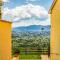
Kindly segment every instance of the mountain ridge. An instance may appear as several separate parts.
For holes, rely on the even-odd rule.
[[[13,28],[13,30],[17,31],[15,30],[26,31],[32,31],[37,30],[35,31],[40,30],[48,30],[49,32],[50,29],[50,25],[43,26],[41,25],[32,25],[28,26],[24,26]]]

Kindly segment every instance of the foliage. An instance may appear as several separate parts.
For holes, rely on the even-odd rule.
[[[22,53],[20,52],[25,52],[25,55],[26,54],[30,53],[32,51],[37,51],[38,54],[38,52],[43,53],[41,52],[45,53],[44,52],[48,53],[48,51],[50,43],[50,31],[44,31],[43,27],[42,30],[43,31],[13,31],[12,36],[12,51],[13,55],[16,51],[19,51],[20,54],[24,54],[24,53]],[[34,54],[34,53],[33,52],[33,54]]]

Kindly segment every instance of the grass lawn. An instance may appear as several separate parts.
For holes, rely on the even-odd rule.
[[[39,59],[19,59],[22,60],[41,60]]]
[[[40,60],[41,58],[41,56],[37,55],[20,55],[20,59],[23,60]]]

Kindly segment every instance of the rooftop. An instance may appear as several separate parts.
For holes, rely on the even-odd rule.
[[[58,0],[53,0],[53,2],[49,10],[49,14],[53,13],[52,12],[52,8],[53,9],[57,1]]]

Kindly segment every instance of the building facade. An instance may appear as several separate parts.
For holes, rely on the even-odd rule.
[[[60,0],[54,0],[50,9],[49,12],[51,15],[51,34],[50,47],[50,57],[51,55],[50,59],[53,60],[60,60]]]
[[[11,22],[0,20],[0,60],[11,60]]]

